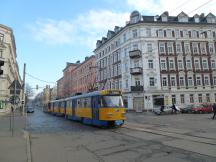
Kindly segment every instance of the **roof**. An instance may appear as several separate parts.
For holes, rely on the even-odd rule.
[[[119,29],[118,32],[115,32],[108,30],[108,32],[112,32],[112,36],[108,38],[103,36],[101,40],[97,40],[96,47],[96,48],[94,51],[94,52],[103,45],[107,42],[112,39],[121,31],[125,28],[129,26],[134,24],[147,23],[153,23],[158,24],[162,23],[175,24],[211,24],[216,24],[216,23],[209,23],[207,22],[207,18],[214,18],[216,19],[215,15],[214,15],[211,13],[210,13],[206,16],[203,15],[205,14],[201,14],[200,16],[197,14],[196,14],[192,17],[190,17],[185,13],[183,11],[179,14],[176,16],[169,16],[169,14],[166,10],[165,12],[161,14],[161,16],[156,15],[157,16],[147,16],[143,15],[142,18],[142,19],[135,23],[130,23],[130,20],[124,27],[120,27],[120,31]],[[188,17],[188,22],[179,22],[179,17],[184,17],[184,16]],[[162,21],[162,16],[166,16],[167,16],[168,20],[169,21],[165,21],[167,22]],[[131,15],[136,14],[137,16],[138,12],[139,11],[133,11]],[[195,17],[197,17],[199,18],[199,22],[195,22]]]

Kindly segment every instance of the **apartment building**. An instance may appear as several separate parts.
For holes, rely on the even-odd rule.
[[[102,39],[97,41],[95,51],[97,71],[96,80],[100,88],[108,88],[121,89],[123,92],[124,100],[128,108],[137,111],[150,110],[161,105],[170,105],[173,103],[181,107],[191,104],[195,104],[209,102],[216,102],[216,94],[215,90],[216,86],[216,36],[216,18],[211,12],[207,15],[201,14],[202,15],[195,14],[192,18],[183,12],[176,16],[170,16],[168,12],[164,12],[159,16],[142,16],[137,10],[130,14],[130,19],[124,27],[115,27],[113,31],[109,30],[106,37],[102,37]]]
[[[62,78],[57,81],[57,94],[58,98],[63,98],[69,96],[74,95],[78,93],[85,93],[90,91],[95,88],[96,78],[96,71],[95,60],[96,60],[94,55],[93,55],[89,57],[85,57],[85,59],[81,64],[80,61],[79,61],[75,63],[67,63],[66,67],[63,71],[64,75]]]
[[[3,110],[4,110],[11,107],[8,101],[11,95],[10,94],[10,90],[8,89],[11,84],[14,80],[18,80],[21,85],[21,79],[19,73],[19,69],[18,64],[16,60],[17,55],[16,52],[16,47],[15,40],[12,29],[6,26],[0,24],[0,60],[3,61],[4,61],[4,66],[1,67],[1,70],[3,70],[3,75],[0,75],[0,109]]]

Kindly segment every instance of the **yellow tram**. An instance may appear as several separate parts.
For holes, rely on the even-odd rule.
[[[51,101],[48,105],[48,112],[59,116],[63,116],[68,119],[81,121],[82,122],[86,124],[94,125],[99,126],[119,126],[123,124],[125,119],[127,118],[125,116],[126,112],[123,103],[121,91],[108,89],[109,90],[104,90],[92,92],[85,94],[70,97],[63,99]]]

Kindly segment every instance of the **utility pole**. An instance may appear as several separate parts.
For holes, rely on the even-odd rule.
[[[24,109],[25,101],[25,94],[24,96],[25,92],[25,81],[26,67],[26,63],[24,63],[23,76],[23,83],[22,87],[23,85],[22,90],[23,88],[22,95],[22,105],[23,117],[25,113],[25,107]]]

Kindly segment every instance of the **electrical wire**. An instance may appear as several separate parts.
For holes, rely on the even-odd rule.
[[[56,82],[47,81],[40,79],[39,78],[32,75],[28,73],[25,74],[28,75],[30,77],[39,81],[51,84],[56,84]]]

